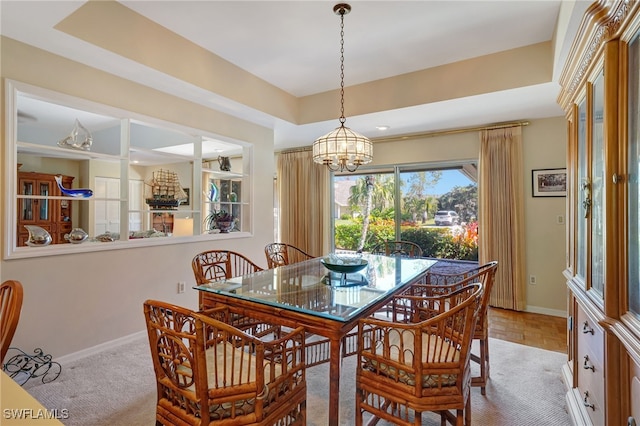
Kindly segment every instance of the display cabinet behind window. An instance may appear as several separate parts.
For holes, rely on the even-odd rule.
[[[18,199],[17,241],[19,246],[25,246],[29,236],[27,225],[36,226],[46,230],[52,238],[52,244],[66,243],[64,236],[72,230],[71,204],[69,200],[50,199],[51,196],[61,196],[60,191],[57,187],[54,175],[34,172],[18,171],[18,192],[22,197]],[[61,176],[63,185],[69,188],[72,187],[74,176]]]

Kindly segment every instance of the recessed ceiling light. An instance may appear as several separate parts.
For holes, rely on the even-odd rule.
[[[376,129],[381,130],[379,131],[384,131],[389,129],[391,127],[386,125],[382,125],[380,126],[376,126]]]

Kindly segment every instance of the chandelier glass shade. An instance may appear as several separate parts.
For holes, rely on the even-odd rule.
[[[361,165],[371,162],[373,158],[373,144],[368,138],[353,131],[344,125],[346,121],[344,114],[344,15],[350,13],[351,7],[349,4],[341,3],[335,5],[333,9],[335,13],[339,15],[341,19],[341,75],[341,115],[339,120],[340,126],[331,132],[315,140],[313,144],[313,162],[328,166],[331,171],[345,171],[353,172]]]
[[[348,171],[353,172],[361,165],[371,162],[373,157],[373,144],[369,139],[347,128],[341,120],[341,126],[316,140],[313,145],[313,156],[314,162],[326,165],[333,171]]]

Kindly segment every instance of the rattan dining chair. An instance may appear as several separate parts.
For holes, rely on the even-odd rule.
[[[144,311],[157,386],[156,425],[306,425],[306,390],[304,328],[299,327],[276,339],[264,341],[230,325],[228,320],[234,316],[228,307],[221,307],[198,313],[179,306],[148,299],[144,304]]]
[[[11,280],[7,280],[0,285],[0,366],[8,350],[16,330],[20,315],[23,299],[23,287],[19,281]]]
[[[459,288],[463,282],[467,282],[470,278],[483,284],[484,290],[473,339],[479,341],[479,354],[471,353],[471,359],[480,365],[480,375],[472,378],[472,386],[480,387],[482,396],[486,394],[486,385],[490,375],[488,310],[490,295],[495,280],[495,276],[498,265],[498,261],[492,261],[458,274],[451,274],[428,271],[425,277],[426,284],[417,284],[410,287],[406,290],[405,294],[428,296],[447,293]]]
[[[271,269],[280,266],[301,262],[305,260],[311,259],[315,257],[294,246],[286,243],[270,243],[265,246],[265,254],[267,261],[268,268]]]
[[[196,283],[198,285],[206,284],[213,281],[231,278],[249,274],[263,269],[243,255],[233,251],[225,250],[210,250],[196,254],[192,260],[192,267]],[[207,296],[201,290],[199,293],[199,303],[200,309],[204,308],[204,298]]]
[[[389,256],[393,255],[412,258],[417,258],[422,257],[422,249],[418,244],[407,241],[385,241],[375,246],[371,251],[372,254],[384,255]]]
[[[356,371],[356,411],[355,425],[362,426],[364,412],[397,425],[422,425],[422,413],[432,411],[440,413],[443,426],[448,421],[457,425],[471,425],[470,366],[471,342],[483,291],[482,283],[472,283],[448,294],[431,297],[401,295],[394,297],[393,305],[401,309],[392,321],[371,317],[358,321],[358,365]]]

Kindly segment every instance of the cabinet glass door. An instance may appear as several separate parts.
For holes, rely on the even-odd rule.
[[[640,163],[640,120],[638,116],[640,112],[640,40],[636,36],[629,47],[629,75],[628,79],[629,89],[629,139],[627,172],[628,180],[628,239],[629,243],[628,266],[628,301],[629,311],[633,313],[640,319],[640,207],[639,203],[640,195],[639,179]]]
[[[38,199],[39,206],[38,211],[38,216],[40,221],[49,221],[49,216],[50,212],[49,205],[49,199]],[[39,182],[39,195],[44,196],[50,196],[50,184],[46,182]]]
[[[21,200],[20,216],[23,221],[34,221],[33,212],[34,200],[26,198]],[[24,195],[34,195],[34,182],[22,180],[21,183],[21,189],[20,193]]]
[[[586,137],[587,139],[586,125],[587,113],[586,100],[583,99],[578,108],[578,146],[577,150],[578,154],[577,180],[579,187],[577,194],[578,205],[576,209],[577,213],[576,222],[577,226],[576,235],[576,275],[584,284],[586,281],[586,272],[587,248],[586,227],[590,198],[588,195],[587,154],[587,150]]]
[[[590,287],[602,297],[604,292],[604,220],[604,142],[603,125],[604,103],[604,73],[600,71],[593,85],[592,125],[591,168],[590,190],[591,198],[590,214],[591,222],[591,283]]]

